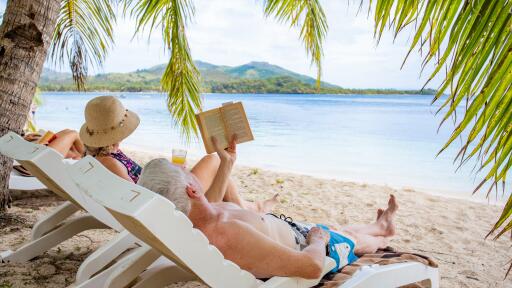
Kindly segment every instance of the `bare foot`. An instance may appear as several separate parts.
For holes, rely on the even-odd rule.
[[[390,209],[394,214],[398,209],[399,207],[397,201],[396,202],[396,197],[392,194],[390,194],[390,197],[388,201],[388,209]]]
[[[378,208],[377,212],[377,216],[376,221],[378,221],[384,212],[384,209],[380,208]]]
[[[395,197],[392,193],[388,201],[388,205],[387,209],[383,211],[379,218],[378,217],[377,223],[381,225],[385,231],[385,235],[382,236],[389,237],[395,235],[395,230],[396,230],[394,222],[394,217],[398,209],[398,205]]]
[[[279,203],[278,198],[279,194],[277,192],[274,196],[269,199],[262,201],[258,201],[257,200],[256,205],[260,213],[267,213],[272,211],[275,206]]]

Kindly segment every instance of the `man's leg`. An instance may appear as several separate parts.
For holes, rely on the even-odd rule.
[[[394,195],[390,195],[388,202],[388,206],[386,210],[379,209],[377,212],[377,218],[376,222],[370,224],[360,225],[348,225],[343,227],[341,231],[346,231],[352,234],[361,234],[374,236],[392,237],[395,233],[394,217],[398,209],[398,205],[396,199]]]
[[[394,196],[395,195],[390,195],[387,210],[378,209],[376,222],[364,225],[348,225],[341,228],[339,233],[352,239],[355,243],[355,249],[354,253],[361,255],[361,254],[374,253],[379,249],[384,248],[388,245],[388,239],[393,236],[394,236],[395,232],[394,217],[398,208],[398,205]]]
[[[220,160],[218,156],[214,154],[210,154],[205,156],[191,169],[191,173],[194,174],[201,184],[204,191],[208,191],[214,179],[220,164]],[[230,178],[227,189],[223,197],[223,201],[235,203],[240,206],[241,202],[241,198],[238,195],[236,186]]]
[[[374,236],[361,234],[354,235],[355,245],[354,254],[359,255],[375,253],[378,249],[382,249],[388,247],[388,237],[378,236]]]
[[[377,216],[376,221],[379,220],[379,219],[382,215],[384,211],[384,209],[380,208],[378,208],[377,212]]]
[[[243,208],[257,212],[269,212],[277,203],[277,195],[267,200],[259,202],[249,202],[242,199],[233,180],[229,178],[229,182],[222,201],[233,203]],[[214,154],[205,155],[190,171],[195,175],[201,184],[204,191],[208,191],[214,179],[221,161],[218,156]]]

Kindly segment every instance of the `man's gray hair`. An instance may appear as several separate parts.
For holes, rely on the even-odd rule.
[[[164,158],[158,158],[152,160],[145,165],[140,178],[137,184],[138,184],[163,196],[173,202],[177,209],[187,215],[190,209],[191,204],[187,194],[186,193],[186,186],[189,184],[191,176],[186,173],[183,169],[173,164],[168,160]]]

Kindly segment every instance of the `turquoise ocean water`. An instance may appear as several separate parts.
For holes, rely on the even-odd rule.
[[[423,95],[310,95],[204,94],[205,109],[214,108],[228,101],[242,101],[246,110],[256,140],[239,146],[238,163],[273,170],[294,172],[335,179],[389,185],[396,188],[409,187],[422,191],[456,197],[470,197],[473,189],[482,175],[474,175],[472,163],[457,172],[453,160],[460,145],[460,141],[436,158],[437,153],[450,134],[454,124],[448,123],[436,132],[442,115],[435,116],[437,105],[430,105],[433,96]],[[142,121],[137,131],[124,142],[125,146],[146,150],[152,150],[169,153],[173,147],[188,148],[190,156],[196,158],[204,154],[204,147],[196,140],[190,144],[184,143],[173,123],[166,108],[165,95],[157,93],[106,93],[119,96],[126,107],[138,113]],[[43,92],[44,105],[37,110],[36,119],[38,126],[56,131],[66,128],[79,129],[84,120],[83,110],[88,100],[103,93]],[[476,200],[483,199],[482,193],[471,198]]]

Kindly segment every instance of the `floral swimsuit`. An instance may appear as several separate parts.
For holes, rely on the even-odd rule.
[[[117,150],[119,151],[110,154],[113,158],[117,160],[126,167],[129,177],[134,181],[132,182],[137,183],[139,179],[139,177],[142,171],[142,167],[140,166],[135,162],[127,156],[120,150]]]

